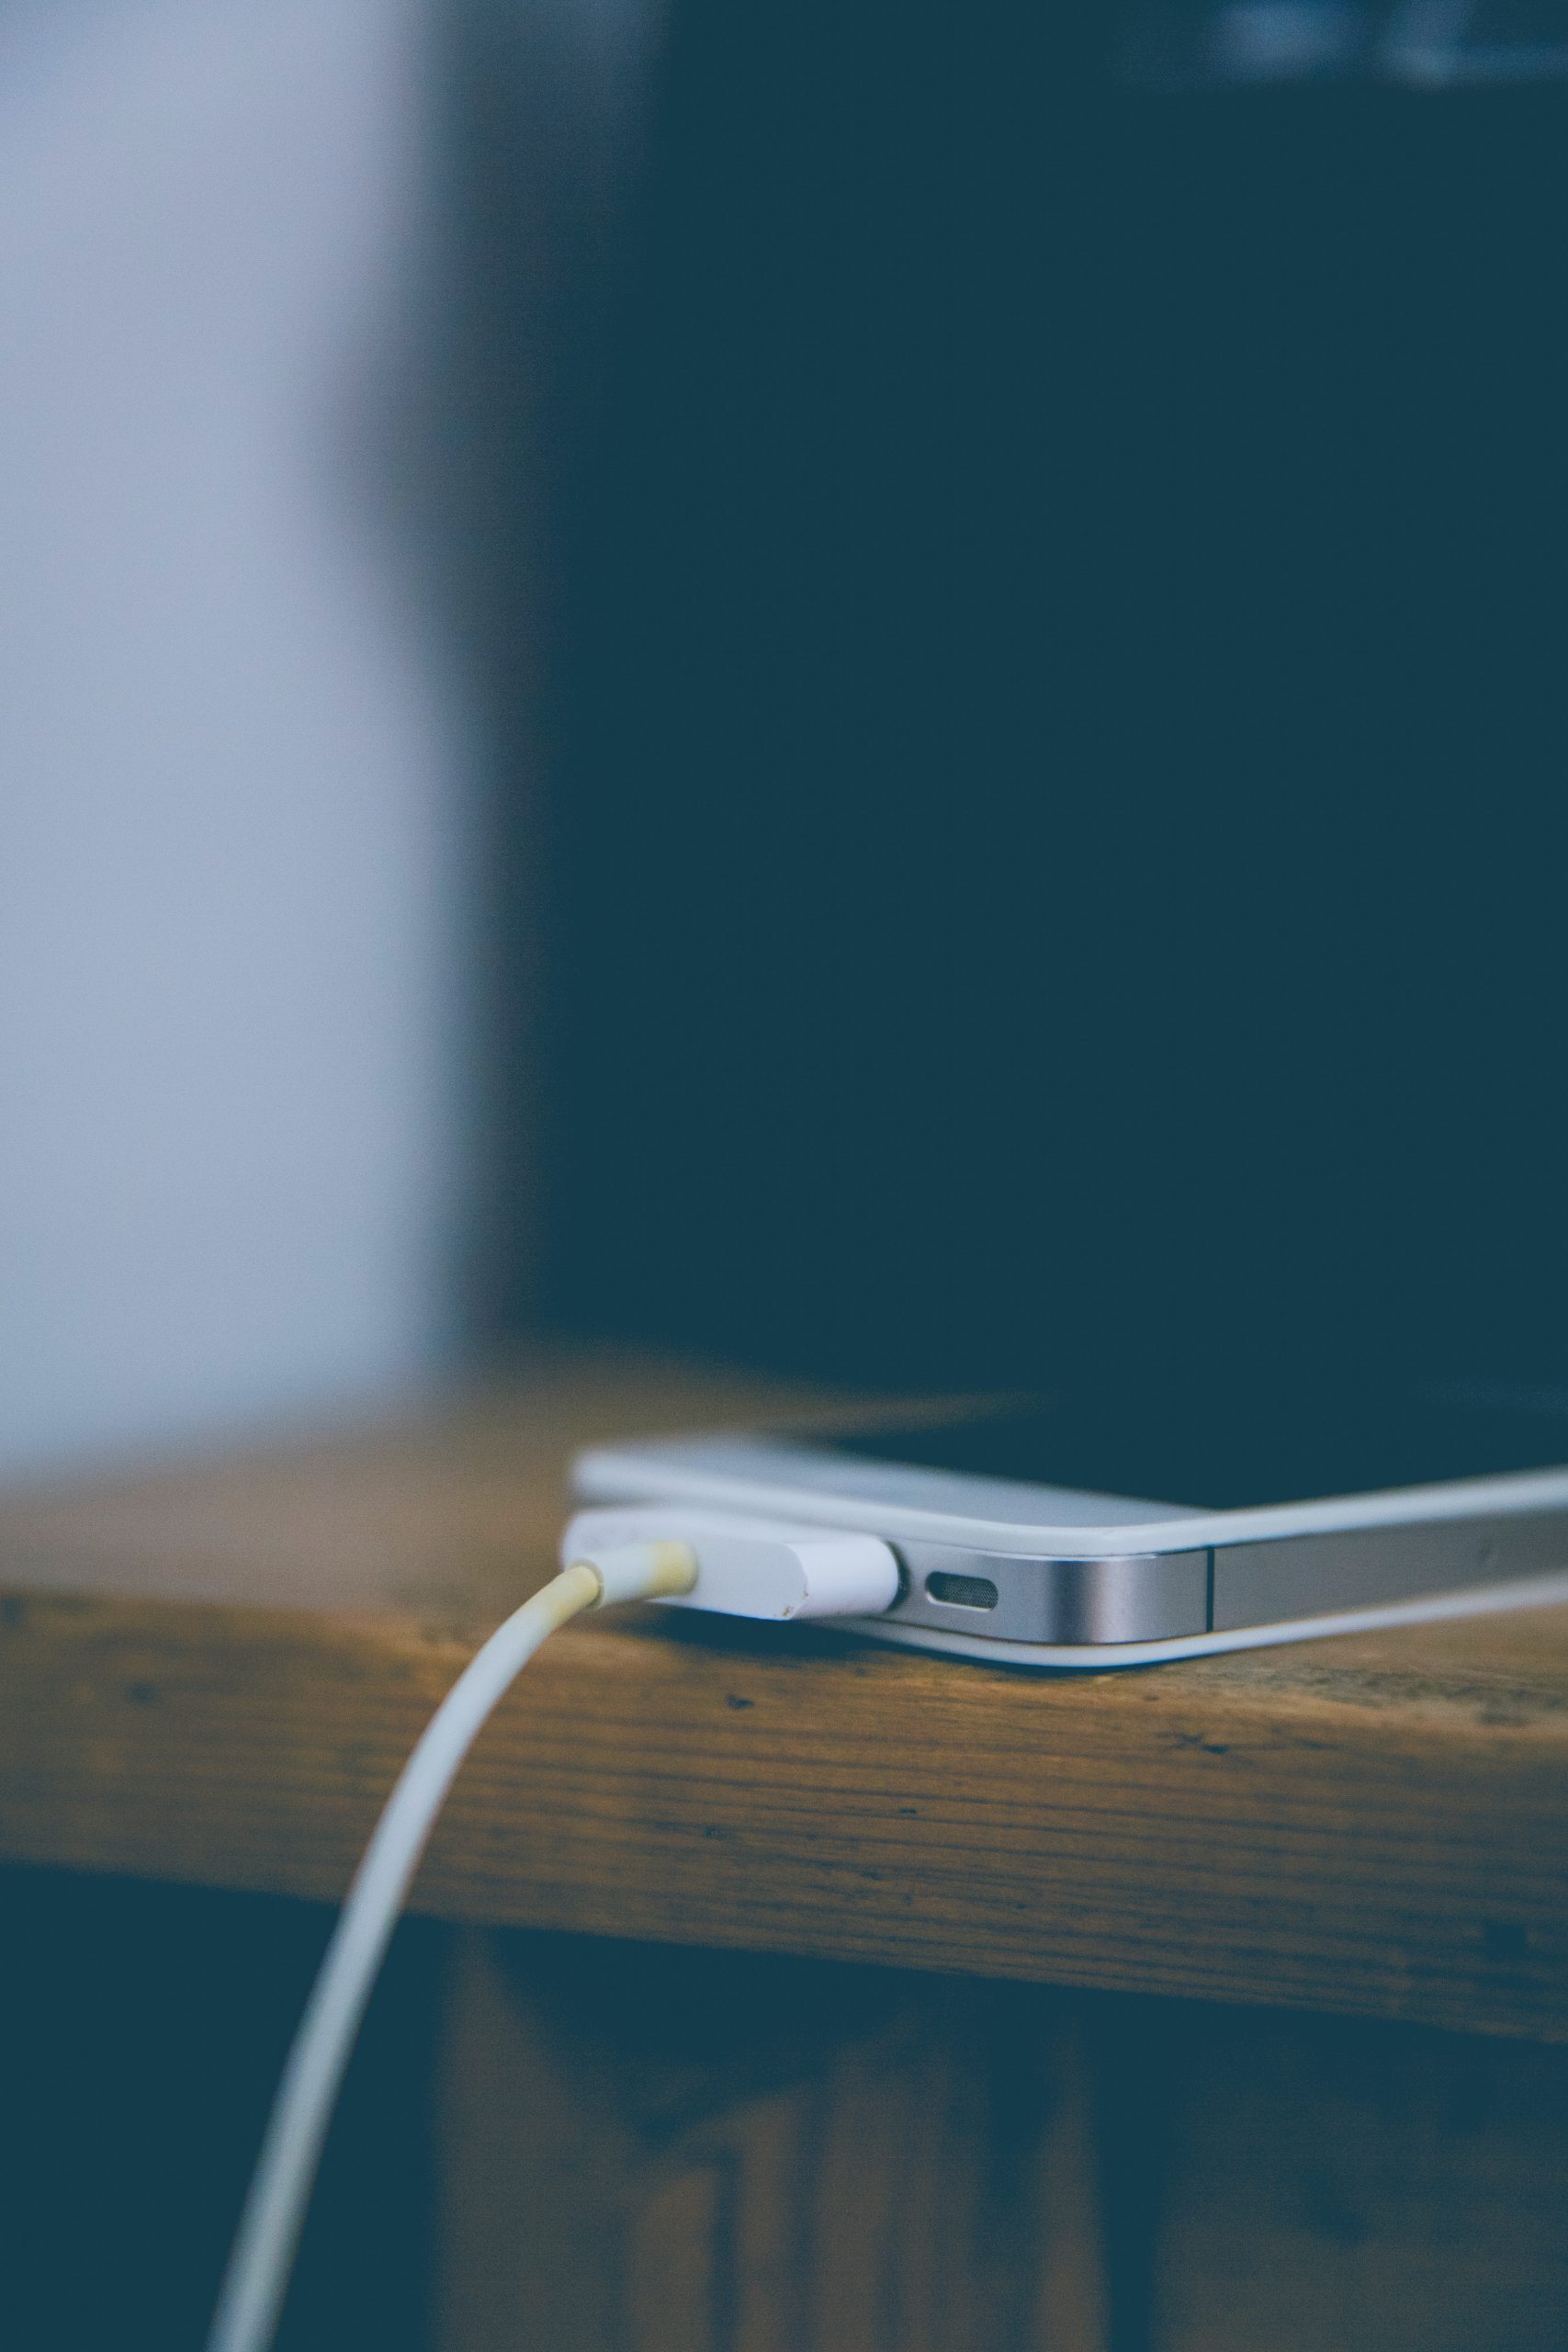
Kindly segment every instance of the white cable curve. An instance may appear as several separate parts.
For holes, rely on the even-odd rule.
[[[380,1964],[432,1828],[472,1742],[521,1669],[557,1627],[597,1602],[687,1590],[696,1576],[696,1560],[685,1545],[648,1543],[572,1564],[509,1617],[482,1645],[448,1692],[407,1758],[360,1862],[287,2059],[220,2292],[206,2352],[267,2352],[276,2330],[313,2181],[340,2086]]]

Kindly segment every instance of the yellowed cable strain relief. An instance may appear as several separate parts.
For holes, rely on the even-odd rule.
[[[691,1592],[698,1578],[698,1560],[692,1546],[680,1541],[655,1541],[618,1546],[595,1555],[587,1555],[570,1564],[568,1572],[580,1567],[594,1577],[599,1587],[598,1598],[590,1607],[634,1599],[651,1599]]]
[[[682,1594],[691,1591],[696,1584],[698,1574],[697,1555],[690,1544],[678,1541],[661,1541],[650,1544],[656,1582],[649,1587],[650,1595]]]
[[[604,1598],[604,1578],[596,1564],[590,1558],[580,1558],[570,1563],[555,1580],[555,1589],[559,1596],[561,1621],[581,1609],[590,1609],[600,1605]],[[594,1590],[590,1594],[580,1595],[569,1586],[569,1578],[591,1577]]]

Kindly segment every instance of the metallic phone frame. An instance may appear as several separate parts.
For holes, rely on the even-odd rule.
[[[707,1436],[592,1448],[574,1464],[573,1490],[581,1503],[689,1504],[874,1532],[892,1545],[905,1572],[899,1599],[879,1617],[835,1622],[873,1638],[1003,1663],[1077,1668],[1126,1665],[1568,1600],[1568,1469],[1526,1473],[1305,1503],[1222,1512],[1197,1511],[843,1455],[814,1448],[806,1430],[797,1437]],[[982,1605],[950,1596],[967,1588],[995,1593]]]

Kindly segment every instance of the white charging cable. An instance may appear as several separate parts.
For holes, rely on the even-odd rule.
[[[459,1676],[417,1743],[393,1788],[355,1874],[285,2064],[220,2290],[206,2352],[267,2352],[275,2333],[324,2140],[355,2041],[392,1932],[433,1826],[472,1742],[517,1675],[553,1631],[584,1610],[621,1601],[655,1599],[772,1621],[872,1614],[891,1605],[901,1586],[897,1558],[878,1537],[667,1506],[619,1507],[581,1513],[566,1531],[563,1571],[498,1627]]]
[[[434,1825],[472,1742],[521,1669],[553,1632],[582,1611],[617,1600],[679,1597],[691,1591],[698,1579],[698,1554],[685,1542],[643,1540],[608,1548],[568,1566],[491,1634],[458,1678],[420,1738],[393,1788],[354,1879],[285,2065],[228,2265],[208,2343],[208,2352],[267,2352],[275,2333],[325,2136],[355,2041],[395,1924]]]

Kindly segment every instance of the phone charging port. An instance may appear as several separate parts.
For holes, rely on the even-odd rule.
[[[987,1578],[938,1571],[930,1573],[925,1579],[925,1594],[932,1601],[976,1611],[990,1611],[998,1605],[998,1592],[996,1584]]]

